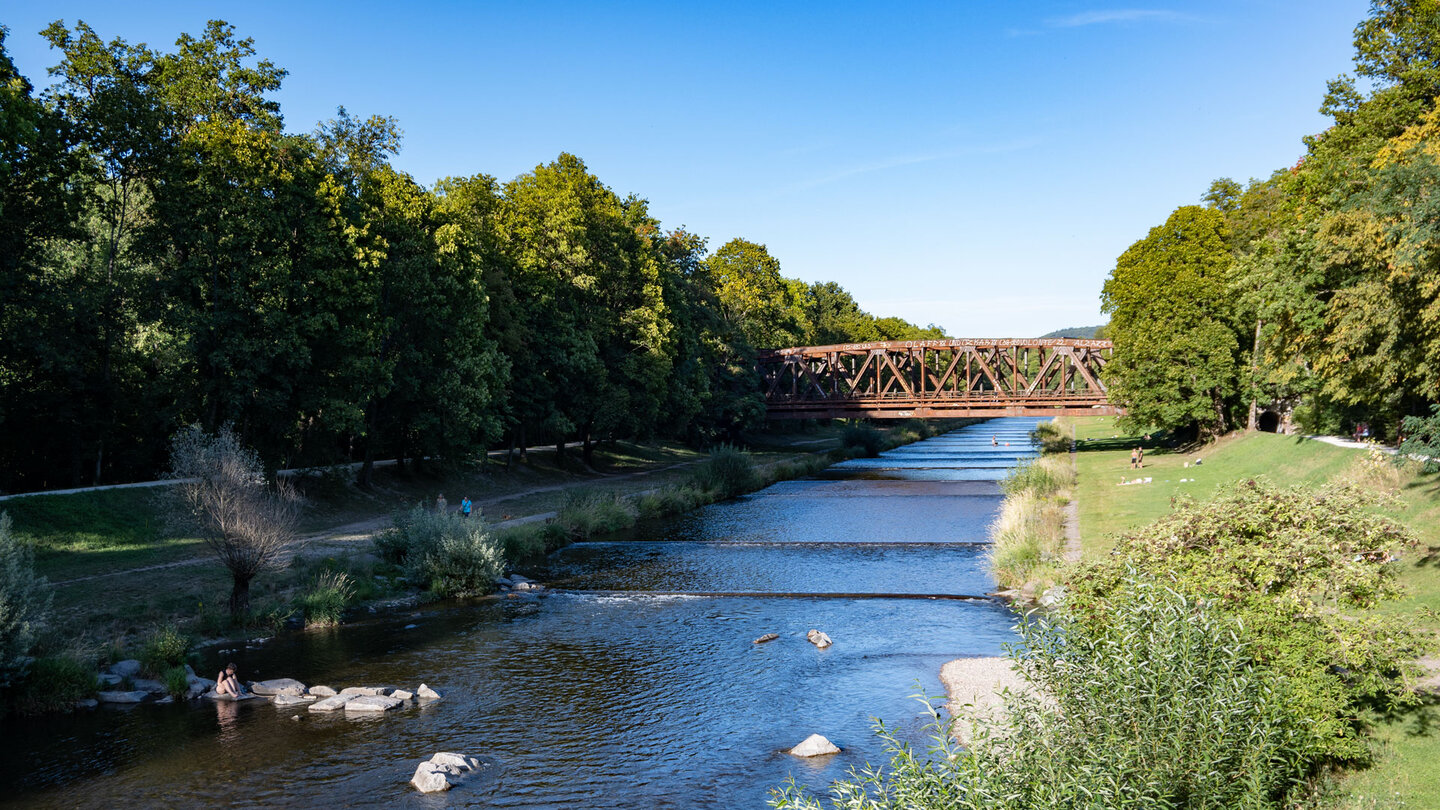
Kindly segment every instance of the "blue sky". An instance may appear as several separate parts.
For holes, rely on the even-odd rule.
[[[1365,0],[1249,0],[1131,5],[1080,2],[422,3],[15,2],[0,0],[11,56],[38,86],[56,58],[36,32],[55,19],[88,21],[101,35],[168,48],[181,31],[200,33],[207,18],[226,19],[290,74],[279,96],[289,129],[306,132],[342,104],[354,115],[395,115],[406,135],[397,165],[427,184],[443,176],[488,173],[505,181],[567,151],[578,155],[614,191],[644,196],[661,222],[708,236],[712,249],[737,236],[766,244],[792,278],[839,281],[872,313],[941,324],[956,337],[1029,337],[1060,327],[1100,323],[1098,293],[1117,256],[1180,205],[1194,203],[1215,177],[1264,177],[1302,156],[1301,137],[1328,125],[1317,110],[1327,80],[1351,69],[1351,31],[1369,10]]]

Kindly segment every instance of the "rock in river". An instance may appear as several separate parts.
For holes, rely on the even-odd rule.
[[[757,644],[765,643],[779,638],[779,633],[767,633],[755,639],[752,643]]]
[[[312,686],[307,690],[308,694],[322,698],[335,696],[338,692],[330,686],[318,685]]]
[[[793,755],[803,757],[811,757],[838,753],[842,750],[820,734],[813,734],[787,752]]]
[[[415,693],[418,698],[424,700],[439,700],[442,696],[442,694],[422,683],[418,688]]]
[[[382,712],[392,710],[402,705],[403,701],[395,698],[381,695],[357,696],[348,701],[344,706],[345,712]]]
[[[480,763],[477,759],[446,752],[436,753],[429,761],[420,763],[410,783],[422,792],[428,793],[448,790],[464,778],[478,770]]]
[[[347,703],[356,698],[354,695],[336,695],[319,700],[309,706],[309,711],[314,712],[326,712],[339,710],[344,708]]]
[[[96,694],[96,698],[102,703],[139,703],[145,701],[151,694],[144,691],[101,691]]]
[[[282,678],[256,682],[250,685],[251,691],[258,695],[267,696],[285,695],[292,696],[300,696],[306,694],[306,685],[296,680],[288,678]]]
[[[816,646],[821,649],[831,646],[833,642],[828,635],[817,629],[812,629],[807,632],[807,639]]]

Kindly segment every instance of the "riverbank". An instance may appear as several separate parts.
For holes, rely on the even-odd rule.
[[[49,628],[36,652],[43,657],[100,663],[129,657],[161,628],[172,627],[194,638],[248,638],[304,625],[305,598],[323,574],[344,573],[350,582],[349,609],[412,603],[422,596],[395,567],[375,554],[373,540],[398,510],[432,502],[443,491],[453,505],[468,494],[516,560],[541,555],[562,544],[614,526],[576,521],[567,514],[592,502],[619,504],[647,517],[697,505],[709,494],[694,487],[694,473],[710,456],[681,446],[617,443],[597,450],[593,467],[580,466],[578,456],[557,460],[553,453],[534,452],[526,463],[487,459],[467,468],[444,471],[381,469],[373,489],[361,490],[339,475],[313,474],[300,479],[308,500],[303,525],[307,538],[282,571],[260,576],[252,585],[253,614],[246,626],[232,626],[224,606],[230,576],[199,539],[165,537],[161,510],[148,489],[125,489],[17,499],[0,508],[13,516],[15,533],[35,551],[37,570],[51,581],[54,602]],[[838,423],[750,436],[748,458],[757,472],[749,488],[806,473],[831,462],[875,451],[856,445],[876,442],[885,447],[921,438],[929,430],[918,424],[897,423],[860,434]]]
[[[1316,487],[1345,480],[1369,491],[1393,497],[1396,503],[1379,511],[1410,529],[1420,542],[1419,548],[1398,560],[1399,580],[1407,592],[1403,598],[1376,607],[1376,615],[1416,617],[1431,633],[1440,629],[1434,614],[1424,612],[1440,606],[1440,566],[1434,564],[1440,551],[1440,477],[1395,467],[1378,453],[1296,437],[1262,433],[1235,433],[1200,448],[1180,452],[1119,431],[1112,416],[1075,419],[1077,483],[1076,498],[1083,557],[1090,561],[1108,557],[1118,535],[1171,513],[1176,497],[1208,501],[1223,484],[1260,477],[1280,486]],[[1440,807],[1440,782],[1427,772],[1440,757],[1440,740],[1427,730],[1433,705],[1376,720],[1373,734],[1378,753],[1374,765],[1343,778],[1335,800],[1340,807]],[[1145,447],[1145,467],[1138,473],[1129,469],[1131,450]],[[1149,483],[1121,485],[1140,476]]]

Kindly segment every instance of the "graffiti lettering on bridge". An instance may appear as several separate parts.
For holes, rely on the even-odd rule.
[[[836,418],[919,418],[1117,414],[1121,411],[1109,402],[1101,374],[1113,351],[1111,341],[1079,339],[968,339],[880,342],[765,350],[758,357],[769,419]]]

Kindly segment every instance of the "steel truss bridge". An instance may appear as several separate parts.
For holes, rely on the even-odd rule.
[[[842,418],[919,418],[1117,414],[1121,411],[1109,402],[1100,374],[1113,352],[1111,341],[1075,339],[960,339],[861,343],[760,351],[758,358],[769,419]]]

